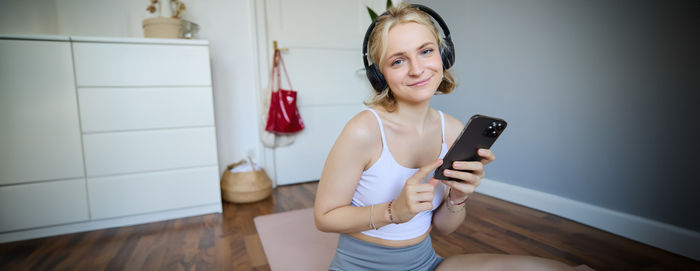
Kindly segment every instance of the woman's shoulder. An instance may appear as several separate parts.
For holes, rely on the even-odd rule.
[[[357,145],[367,147],[377,143],[381,144],[381,134],[379,124],[373,113],[368,110],[363,110],[358,113],[349,120],[342,131],[340,137]]]

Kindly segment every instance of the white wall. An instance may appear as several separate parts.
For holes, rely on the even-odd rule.
[[[200,38],[209,40],[214,94],[220,170],[224,170],[227,164],[236,162],[251,153],[256,161],[262,153],[258,138],[257,108],[256,54],[252,4],[252,0],[183,0],[187,7],[183,17],[201,25]],[[0,34],[36,34],[90,36],[144,37],[140,22],[150,15],[146,10],[150,0],[123,0],[118,1],[100,0],[1,0],[0,5]]]
[[[2,0],[0,3],[0,33],[7,34],[58,34],[56,7],[54,1],[49,1],[29,0],[25,1],[21,0]]]

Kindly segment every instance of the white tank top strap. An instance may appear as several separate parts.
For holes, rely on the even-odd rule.
[[[445,138],[445,120],[444,115],[442,111],[438,110],[439,113],[441,118],[442,137],[442,143],[444,144],[446,143]]]
[[[383,148],[388,148],[386,142],[385,132],[384,130],[382,121],[378,114],[374,109],[370,108],[369,108],[364,109],[373,113],[373,114],[376,118],[377,119],[380,130]]]

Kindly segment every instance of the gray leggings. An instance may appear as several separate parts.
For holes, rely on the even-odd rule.
[[[367,242],[353,238],[345,234],[340,234],[336,253],[328,270],[337,271],[384,270],[433,270],[441,263],[444,258],[438,256],[433,249],[430,236],[419,243],[408,247],[389,247]]]

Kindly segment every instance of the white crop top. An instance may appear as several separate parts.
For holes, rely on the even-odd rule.
[[[418,169],[403,167],[395,160],[389,150],[383,127],[382,121],[376,111],[368,108],[375,116],[379,124],[383,148],[379,159],[368,169],[362,173],[352,199],[351,205],[361,207],[384,203],[395,199],[401,192],[407,179],[416,173]],[[438,183],[435,189],[433,201],[433,210],[421,212],[407,222],[399,224],[389,224],[375,230],[369,230],[361,232],[366,235],[387,240],[406,240],[415,238],[420,236],[427,232],[430,227],[432,219],[433,211],[440,206],[442,200],[446,189],[442,183]],[[443,159],[448,149],[445,140],[445,124],[443,112],[437,111],[440,113],[442,129],[442,145],[439,158]],[[433,177],[433,172],[430,172],[422,182],[426,181]]]

